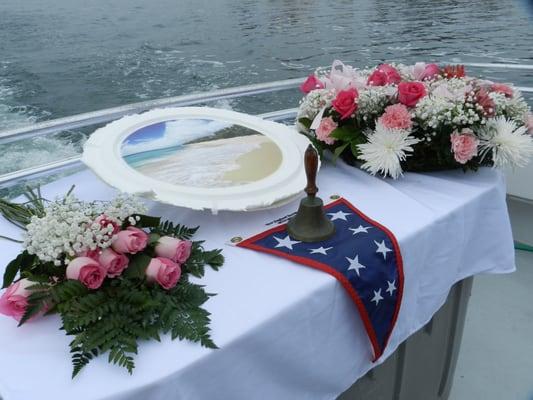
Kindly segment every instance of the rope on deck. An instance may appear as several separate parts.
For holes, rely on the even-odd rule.
[[[515,249],[517,250],[521,250],[531,252],[533,252],[533,246],[528,245],[520,242],[515,241]]]

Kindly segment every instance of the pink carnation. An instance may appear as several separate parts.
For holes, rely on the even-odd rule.
[[[474,134],[472,130],[466,128],[461,131],[461,133],[455,132],[451,134],[451,146],[454,157],[457,162],[461,164],[465,164],[475,156],[477,155],[479,140]]]
[[[406,106],[402,104],[397,104],[386,107],[384,114],[377,120],[385,127],[391,129],[402,129],[409,130],[412,126],[411,116]]]
[[[327,117],[322,119],[316,131],[316,135],[318,139],[330,145],[334,143],[335,139],[330,136],[331,132],[338,127],[337,123],[330,117]]]
[[[494,116],[495,112],[495,104],[489,94],[485,89],[481,88],[476,92],[476,100],[477,104],[481,106],[483,110],[484,115],[488,117]]]
[[[495,83],[491,85],[490,90],[494,92],[500,93],[505,95],[506,97],[511,98],[514,96],[514,92],[512,88],[504,84],[499,83]]]

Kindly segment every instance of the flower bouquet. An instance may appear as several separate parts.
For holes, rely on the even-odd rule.
[[[22,251],[6,268],[3,280],[4,293],[0,298],[0,313],[15,318],[21,325],[42,315],[57,313],[61,316],[63,330],[73,337],[70,347],[73,366],[73,377],[97,355],[109,352],[109,362],[125,367],[131,374],[134,367],[133,355],[137,353],[139,340],[160,340],[160,333],[170,333],[172,339],[188,339],[210,348],[217,348],[209,336],[209,313],[200,306],[211,296],[200,286],[191,282],[188,276],[203,277],[205,264],[217,270],[224,262],[221,250],[204,251],[202,242],[190,240],[197,229],[160,221],[160,218],[143,215],[146,207],[134,197],[120,196],[109,202],[82,202],[70,193],[51,202],[41,199],[40,192],[29,191],[27,204],[16,204],[0,199],[0,211],[6,219],[25,230]]]
[[[518,90],[510,86],[467,76],[463,66],[446,66],[441,68],[435,64],[417,63],[411,66],[399,64],[382,64],[374,68],[358,70],[335,60],[330,71],[319,69],[302,84],[301,89],[306,95],[299,104],[298,128],[308,135],[320,151],[327,149],[350,164],[357,165],[371,173],[398,178],[405,171],[426,171],[457,168],[474,171],[480,166],[524,166],[533,152],[533,119],[528,106]]]

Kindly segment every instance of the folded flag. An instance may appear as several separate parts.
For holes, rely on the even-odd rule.
[[[399,246],[395,237],[388,229],[366,216],[345,199],[341,198],[325,206],[326,214],[335,225],[336,231],[332,238],[321,242],[306,243],[292,239],[286,231],[286,224],[277,226],[240,242],[237,246],[276,255],[329,273],[341,283],[357,307],[363,322],[373,350],[375,361],[382,355],[390,337],[396,321],[400,307],[403,289],[403,276],[402,259]]]

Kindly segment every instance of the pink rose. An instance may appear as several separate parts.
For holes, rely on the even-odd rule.
[[[99,224],[102,228],[106,227],[107,228],[112,228],[112,230],[110,233],[112,236],[120,231],[120,226],[118,222],[119,221],[114,218],[108,217],[107,215],[103,214],[95,218],[94,222]]]
[[[479,143],[479,139],[475,136],[472,130],[464,128],[461,133],[455,132],[451,134],[451,145],[452,151],[454,155],[455,160],[461,164],[464,164],[470,160],[477,155],[477,151]]]
[[[341,114],[341,119],[345,119],[348,118],[356,111],[357,107],[356,100],[358,96],[358,92],[355,88],[351,88],[346,90],[340,91],[332,102],[332,106],[337,112]]]
[[[427,79],[431,79],[437,76],[441,73],[440,69],[437,64],[431,63],[433,64],[416,63],[414,67],[414,71],[413,72],[416,80],[420,80],[421,81]]]
[[[97,262],[97,261],[87,257],[78,257],[72,260],[71,260],[67,267],[66,274],[67,279],[78,280],[83,284],[90,289],[98,289],[102,284],[107,274],[106,269]]]
[[[324,117],[321,121],[316,131],[316,135],[318,139],[330,145],[336,142],[334,138],[330,137],[331,132],[338,127],[337,123],[330,117]]]
[[[87,257],[91,258],[97,261],[101,253],[102,248],[97,248],[93,250],[90,250],[90,249],[77,253],[76,256],[79,257]]]
[[[125,230],[118,232],[116,240],[112,244],[112,249],[119,253],[124,253],[135,254],[145,249],[147,245],[148,241],[148,236],[143,230],[130,226]]]
[[[426,95],[426,89],[423,83],[419,82],[401,82],[398,86],[398,98],[401,103],[409,107],[415,107],[418,101]]]
[[[378,70],[376,70],[372,72],[372,74],[368,77],[367,84],[367,85],[372,86],[383,86],[387,85],[388,81],[388,78],[385,72]]]
[[[0,298],[0,313],[11,317],[20,322],[25,312],[28,302],[27,298],[30,296],[31,292],[26,289],[29,286],[33,285],[34,283],[26,279],[21,279],[8,287],[5,292]]]
[[[152,283],[157,282],[162,287],[167,290],[173,288],[179,280],[181,275],[181,266],[168,258],[160,257],[156,257],[151,260],[146,270],[147,281]]]
[[[99,256],[98,261],[102,267],[106,269],[108,277],[112,278],[120,276],[124,270],[127,268],[129,261],[128,257],[123,254],[117,253],[109,248],[105,248]]]
[[[510,87],[504,84],[499,83],[495,83],[490,86],[490,91],[495,92],[503,94],[507,97],[509,98],[513,98],[514,94],[514,90]]]
[[[394,104],[396,105],[391,105],[385,108],[385,113],[377,120],[385,127],[391,129],[402,129],[409,130],[412,126],[411,116],[407,108],[402,104]]]
[[[316,76],[312,74],[313,75],[309,75],[305,82],[300,86],[300,90],[304,93],[306,94],[316,89],[321,89],[325,87],[324,83],[319,80]]]
[[[188,259],[191,253],[192,246],[192,242],[188,240],[182,240],[172,237],[164,236],[159,238],[158,242],[155,248],[156,255],[160,257],[168,258],[177,263],[182,264]]]
[[[397,70],[395,68],[388,64],[382,64],[378,66],[377,70],[382,72],[386,74],[387,78],[387,83],[390,84],[396,84],[400,83],[401,79],[401,77]]]

